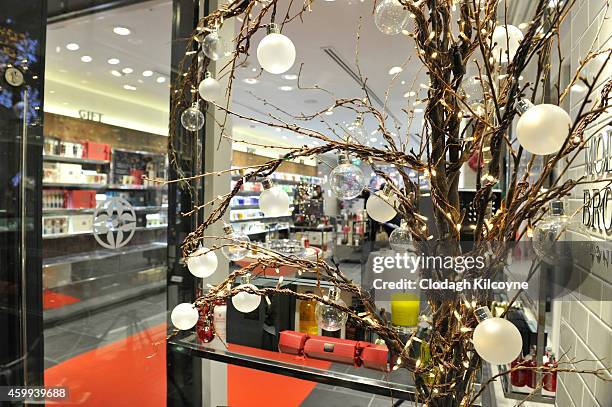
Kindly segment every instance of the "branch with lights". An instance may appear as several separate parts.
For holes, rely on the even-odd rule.
[[[240,176],[231,192],[194,208],[187,217],[206,207],[211,212],[186,239],[182,247],[188,269],[196,278],[209,278],[218,266],[218,251],[234,263],[255,252],[258,260],[234,272],[191,303],[179,304],[171,314],[176,329],[189,330],[205,315],[207,339],[214,337],[210,314],[215,305],[230,298],[235,309],[247,313],[259,308],[262,298],[280,294],[317,302],[318,321],[325,330],[338,330],[348,318],[382,338],[396,361],[393,369],[405,368],[414,373],[419,402],[429,406],[465,406],[474,404],[480,392],[475,391],[476,376],[483,360],[495,364],[509,364],[521,353],[522,341],[518,329],[504,318],[491,316],[489,295],[429,299],[429,336],[425,339],[413,334],[404,340],[379,313],[369,294],[345,276],[337,265],[320,258],[310,259],[284,254],[251,242],[248,236],[226,225],[224,236],[206,236],[206,229],[223,219],[231,200],[247,181],[262,181],[260,208],[265,216],[282,216],[289,212],[289,196],[269,178],[283,162],[335,151],[339,163],[329,174],[329,189],[340,200],[351,200],[366,189],[366,177],[351,158],[358,158],[386,181],[385,189],[372,193],[365,206],[371,218],[384,224],[400,214],[403,221],[390,235],[391,248],[400,253],[428,241],[440,255],[459,256],[462,252],[459,244],[465,216],[459,201],[459,174],[475,156],[477,192],[471,205],[476,209],[475,243],[512,241],[531,236],[545,259],[547,241],[558,239],[558,231],[576,226],[557,202],[586,180],[563,177],[590,139],[584,132],[609,111],[612,82],[603,76],[612,52],[608,49],[591,49],[568,86],[555,101],[545,103],[548,92],[544,85],[551,74],[550,51],[559,40],[561,23],[566,19],[576,1],[537,0],[532,20],[522,29],[498,22],[498,10],[507,10],[505,0],[384,0],[372,3],[375,26],[386,35],[404,35],[413,45],[430,83],[418,85],[427,97],[419,97],[419,88],[406,93],[406,122],[413,121],[416,105],[423,104],[423,131],[418,135],[419,147],[409,147],[409,135],[390,127],[387,113],[374,107],[366,88],[367,79],[358,68],[365,95],[359,99],[335,99],[328,108],[310,115],[293,115],[280,108],[266,118],[244,116],[232,110],[230,101],[236,70],[247,62],[253,36],[264,29],[266,34],[256,47],[256,56],[262,70],[274,76],[291,70],[299,52],[282,30],[287,25],[306,21],[314,2],[233,0],[201,19],[193,33],[178,82],[173,86],[170,141],[185,129],[194,135],[204,127],[206,110],[219,109],[226,119],[216,123],[225,138],[227,117],[245,118],[273,129],[280,129],[318,141],[318,145],[288,148],[282,156],[263,164],[180,178],[165,183],[189,183],[224,173],[234,173]],[[301,273],[313,273],[318,283],[318,293],[298,293],[285,287],[281,276],[275,288],[259,288],[250,281],[264,270],[274,270],[291,266]],[[308,122],[325,121],[325,114],[336,109],[353,110],[356,120],[347,128],[329,125],[329,133],[308,128]],[[559,105],[570,87],[580,83],[585,89],[584,100],[573,120]],[[429,185],[429,198],[433,206],[434,228],[419,210],[422,192],[410,173],[422,173]],[[494,190],[503,172],[504,157],[508,157],[507,191],[497,212],[490,210]],[[511,367],[503,375],[522,370],[581,372],[603,378],[604,369],[585,370],[555,366]],[[369,145],[364,128],[364,119],[373,119],[386,144],[382,148]],[[366,311],[357,314],[340,299],[340,293],[351,293]],[[426,341],[430,353],[427,362],[411,353],[413,344]],[[226,89],[206,68],[212,60],[222,65],[219,75],[229,79]],[[393,164],[403,182],[400,186],[378,167],[382,164]],[[236,24],[240,27],[235,38],[222,38],[219,29],[223,24]],[[435,270],[437,279],[454,279],[460,276],[447,270]],[[587,79],[580,73],[596,61],[602,65]],[[494,253],[498,270],[507,252]],[[526,80],[530,67],[535,67],[535,77]],[[516,140],[508,131],[516,121]],[[321,281],[332,287],[328,292],[320,287]],[[533,170],[538,163],[543,167],[539,175]],[[333,94],[317,85],[309,87]]]

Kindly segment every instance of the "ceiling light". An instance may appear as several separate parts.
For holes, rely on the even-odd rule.
[[[126,36],[131,34],[131,30],[129,28],[120,26],[117,26],[113,28],[113,32],[118,35],[122,36]]]
[[[285,85],[279,87],[279,90],[284,91],[292,91],[293,89],[293,87]]]
[[[49,92],[50,94],[54,94],[56,92],[54,90],[50,90]]]
[[[275,131],[280,132],[283,130],[280,128],[276,128]]]
[[[122,72],[125,74],[129,74],[133,73],[134,70],[133,69],[129,67],[126,67],[122,69]]]
[[[156,81],[158,83],[162,83],[166,82],[166,78],[161,76],[157,78]]]
[[[126,84],[122,87],[126,90],[134,91],[138,89],[136,87],[131,85]]]
[[[379,140],[375,137],[371,137],[373,138],[370,138],[370,142],[374,142],[373,143],[378,141]]]
[[[422,108],[418,108],[413,110],[415,111],[413,112],[418,113],[422,113],[424,110]]]
[[[529,25],[528,23],[522,23],[518,25],[518,28],[522,30],[526,29],[530,26]]]
[[[75,51],[79,49],[81,47],[76,43],[68,43],[65,48],[71,51]]]
[[[403,96],[405,98],[413,97],[416,96],[416,92],[412,91],[408,91],[410,92],[406,92]]]
[[[255,67],[251,68],[252,73],[253,72],[257,72],[257,68],[253,68]]]
[[[325,113],[325,115],[329,115],[327,116],[333,115],[334,111],[333,113],[333,110],[327,110]]]
[[[298,135],[297,136],[298,139],[303,139],[304,137],[305,136],[300,134]]]
[[[292,74],[287,74],[283,75],[283,78],[287,80],[294,80],[298,79],[298,75]]]
[[[247,78],[242,81],[250,85],[257,84],[258,82],[258,80],[254,78]]]
[[[121,72],[120,72],[116,70],[111,70],[110,72],[113,76],[120,77],[122,76]]]
[[[116,58],[111,58],[107,60],[107,63],[112,65],[116,65],[120,63],[120,60]]]
[[[146,70],[142,72],[142,76],[147,77],[149,77],[153,75],[153,71],[149,70]]]
[[[571,92],[578,93],[583,93],[587,91],[588,90],[586,86],[583,84],[577,83],[573,85],[570,87]]]
[[[400,73],[404,70],[399,66],[395,66],[391,68],[390,68],[388,72],[389,75],[395,75]]]
[[[94,59],[91,56],[85,55],[81,57],[81,61],[87,63],[92,61]]]

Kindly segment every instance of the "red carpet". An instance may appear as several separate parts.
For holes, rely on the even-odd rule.
[[[164,407],[166,403],[166,353],[165,346],[166,324],[161,324],[105,346],[84,353],[45,370],[45,386],[65,386],[69,388],[69,400],[58,402],[48,402],[47,405],[54,406],[119,407],[123,406],[128,407],[144,406],[149,407]],[[156,349],[153,343],[161,342]]]
[[[80,299],[76,297],[55,292],[51,290],[43,290],[43,306],[44,310],[63,307],[63,306],[75,303],[80,301]]]
[[[248,407],[263,406],[286,407],[297,407],[304,400],[316,385],[316,383],[284,376],[236,366],[228,365],[228,405],[232,407]],[[256,356],[322,369],[327,369],[331,366],[331,362],[312,359],[297,358],[296,356],[287,354],[262,350],[233,344],[229,344],[230,351]]]

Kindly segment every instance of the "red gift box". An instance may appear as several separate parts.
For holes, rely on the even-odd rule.
[[[96,190],[70,190],[65,192],[65,200],[67,208],[96,208]]]
[[[363,366],[363,367],[383,371],[389,371],[389,364],[388,366],[389,355],[388,348],[383,345],[377,345],[366,342],[359,342],[358,346],[360,350],[360,360]]]
[[[311,336],[306,342],[304,348],[304,354],[308,357],[315,358],[337,362],[351,364],[359,367],[359,361],[357,351],[357,341],[335,338],[319,336]]]
[[[83,151],[83,158],[95,160],[110,160],[111,154],[111,149],[110,145],[101,143],[97,143],[89,141],[83,143],[84,150]]]
[[[279,345],[279,352],[298,355],[300,355],[303,353],[304,345],[307,339],[308,339],[308,335],[304,333],[292,331],[284,331],[280,333]]]

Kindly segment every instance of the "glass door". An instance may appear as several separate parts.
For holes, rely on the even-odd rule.
[[[26,2],[14,0],[2,1],[0,12],[0,222],[0,386],[33,386],[42,384],[42,306],[39,294],[41,287],[40,219],[41,203],[40,199],[42,130],[43,80],[45,41],[44,2]],[[2,406],[6,399],[3,395],[0,399]]]

